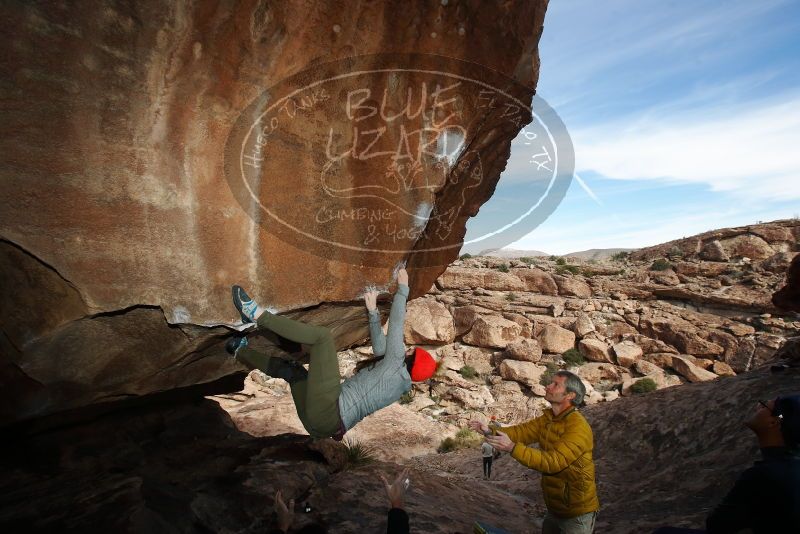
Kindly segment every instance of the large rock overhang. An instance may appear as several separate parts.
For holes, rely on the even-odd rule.
[[[367,335],[360,295],[365,285],[390,286],[395,265],[405,260],[411,273],[412,297],[423,294],[459,251],[468,220],[493,193],[514,138],[528,120],[539,67],[537,48],[547,4],[546,0],[487,3],[374,2],[352,11],[343,2],[238,2],[226,8],[208,0],[187,3],[147,0],[122,6],[99,1],[71,5],[5,4],[2,9],[3,53],[3,147],[0,174],[0,271],[3,281],[0,380],[3,385],[0,425],[91,405],[214,381],[242,370],[220,348],[238,319],[230,303],[230,284],[239,283],[277,310],[332,328],[339,346],[353,344]]]

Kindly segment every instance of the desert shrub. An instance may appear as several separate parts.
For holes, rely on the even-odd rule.
[[[500,272],[507,273],[509,272],[509,268],[508,264],[504,263],[502,264],[500,264],[497,268]]]
[[[555,260],[555,262],[556,264],[561,266],[566,265],[567,261],[565,258],[561,257],[557,257]]]
[[[474,433],[470,428],[461,428],[456,434],[456,439],[460,439],[462,440],[467,439],[472,437]]]
[[[566,364],[572,366],[576,366],[584,364],[586,361],[582,354],[576,349],[573,348],[568,350],[562,354],[562,358]]]
[[[678,247],[673,245],[667,253],[668,258],[682,258],[684,255],[683,251]]]
[[[550,261],[555,261],[559,258],[557,256],[553,255],[552,254],[549,258]]]
[[[472,258],[472,255],[468,253],[466,253],[459,256],[460,261],[461,260],[469,259]]]
[[[518,260],[524,263],[529,265],[531,264],[535,264],[536,262],[535,258],[531,257],[522,257]]]
[[[583,275],[584,277],[591,278],[595,276],[602,275],[606,275],[607,273],[604,267],[597,267],[590,265],[584,265],[580,267],[579,274]]]
[[[509,293],[507,293],[505,297],[507,301],[512,301],[512,302],[517,300],[517,296],[515,293],[511,292]]]
[[[405,393],[400,397],[399,402],[401,404],[407,404],[411,403],[414,397],[414,393],[412,388],[412,390]]]
[[[456,443],[455,439],[451,437],[448,437],[442,440],[437,448],[437,453],[445,453],[456,449]]]
[[[459,371],[462,377],[468,379],[474,378],[478,376],[478,374],[475,368],[471,366],[465,364]]]
[[[630,258],[630,252],[624,251],[620,251],[620,252],[614,254],[611,256],[611,260],[619,262],[627,260]]]
[[[463,428],[458,431],[454,437],[448,437],[441,441],[436,452],[443,453],[461,449],[477,447],[482,441],[482,436],[468,428]]]
[[[656,390],[657,386],[654,380],[650,378],[644,378],[637,381],[630,386],[630,391],[634,394],[642,394],[651,392]]]
[[[375,453],[374,449],[366,445],[355,439],[348,438],[343,441],[346,448],[347,454],[347,465],[350,467],[357,467],[374,462],[375,458]]]
[[[650,270],[655,271],[663,271],[669,269],[671,266],[670,262],[664,258],[660,258],[655,260],[650,267]]]
[[[562,275],[568,272],[572,274],[580,274],[581,270],[580,266],[574,265],[560,265],[556,267],[555,272]]]
[[[541,375],[540,380],[540,385],[546,386],[550,384],[555,374],[559,369],[558,365],[553,362],[546,362],[546,371]]]

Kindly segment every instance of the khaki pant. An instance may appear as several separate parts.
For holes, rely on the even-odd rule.
[[[256,322],[260,328],[267,329],[291,341],[308,345],[310,357],[308,372],[296,372],[289,382],[297,413],[303,425],[312,437],[323,438],[334,436],[339,430],[340,417],[338,407],[338,400],[341,389],[337,352],[331,333],[327,328],[310,325],[284,317],[275,315],[265,311]],[[288,368],[287,364],[278,358],[271,358],[251,348],[244,347],[237,351],[237,359],[249,367],[259,369],[267,375],[274,376],[280,368]]]
[[[548,511],[543,523],[542,534],[593,534],[597,512],[592,512],[571,518],[559,518]]]

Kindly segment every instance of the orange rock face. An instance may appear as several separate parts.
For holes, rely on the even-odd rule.
[[[490,197],[509,154],[510,142],[530,118],[530,104],[538,76],[537,43],[542,31],[546,0],[447,5],[424,2],[376,2],[354,10],[339,2],[236,3],[224,8],[205,0],[183,3],[146,0],[121,6],[92,1],[69,7],[20,3],[3,6],[0,25],[7,45],[2,58],[4,106],[0,225],[4,285],[16,289],[2,304],[4,334],[0,377],[20,390],[2,401],[11,421],[132,394],[139,395],[213,380],[232,372],[219,347],[227,329],[210,327],[238,320],[229,300],[229,285],[240,282],[265,304],[283,310],[308,308],[326,302],[340,305],[315,314],[314,322],[331,326],[342,346],[367,333],[358,295],[366,284],[388,285],[397,261],[408,261],[413,296],[422,295],[459,251],[468,218]],[[58,359],[65,346],[70,352],[69,366]]]

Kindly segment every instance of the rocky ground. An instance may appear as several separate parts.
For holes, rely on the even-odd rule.
[[[229,415],[210,400],[108,414],[81,426],[60,428],[0,444],[0,529],[4,532],[57,532],[262,533],[274,526],[273,499],[277,489],[296,499],[298,508],[308,502],[311,513],[297,513],[296,528],[313,521],[328,524],[330,533],[381,532],[386,528],[387,501],[379,474],[394,477],[402,466],[377,460],[364,464],[349,458],[344,446],[331,440],[316,440],[294,433],[258,438],[234,428]],[[475,519],[489,520],[514,532],[527,531],[530,491],[510,494],[507,487],[482,483],[476,476],[464,477],[411,467],[407,507],[413,518],[413,532],[434,533],[469,532]]]
[[[406,344],[424,346],[439,359],[439,371],[429,383],[415,385],[411,395],[362,422],[347,435],[374,448],[383,459],[397,460],[432,451],[472,417],[494,417],[508,425],[537,416],[548,404],[543,400],[544,386],[553,370],[567,368],[581,376],[588,390],[587,405],[623,398],[649,385],[636,383],[649,378],[656,389],[735,376],[768,362],[787,337],[800,335],[800,321],[795,314],[776,310],[769,298],[784,282],[786,269],[798,246],[800,222],[792,220],[712,232],[601,261],[548,257],[510,259],[489,257],[463,258],[446,269],[426,296],[409,302],[405,330]],[[222,400],[240,429],[261,436],[302,430],[285,383],[255,373],[245,392]],[[347,377],[358,359],[372,355],[368,344],[340,353],[340,371]]]
[[[295,433],[260,438],[235,429],[231,416],[209,399],[202,402],[161,405],[107,414],[83,425],[54,428],[25,438],[4,436],[0,448],[0,528],[4,532],[87,532],[262,533],[275,523],[270,504],[277,489],[311,506],[311,514],[297,513],[297,527],[312,521],[324,521],[333,533],[384,532],[386,504],[378,474],[395,475],[402,465],[378,460],[361,465],[348,455],[345,446],[329,440],[316,441]],[[656,525],[700,526],[709,508],[727,491],[736,475],[756,458],[755,440],[741,423],[760,399],[796,391],[800,376],[800,339],[786,353],[788,368],[774,373],[768,366],[747,373],[592,405],[584,411],[594,430],[598,488],[602,506],[597,533],[650,533]],[[482,480],[478,451],[469,448],[445,454],[418,455],[404,462],[411,470],[411,488],[406,499],[413,533],[470,533],[473,520],[484,520],[515,533],[538,534],[544,512],[537,474],[520,466],[505,454],[495,463],[493,480]],[[398,435],[408,429],[396,427]]]

